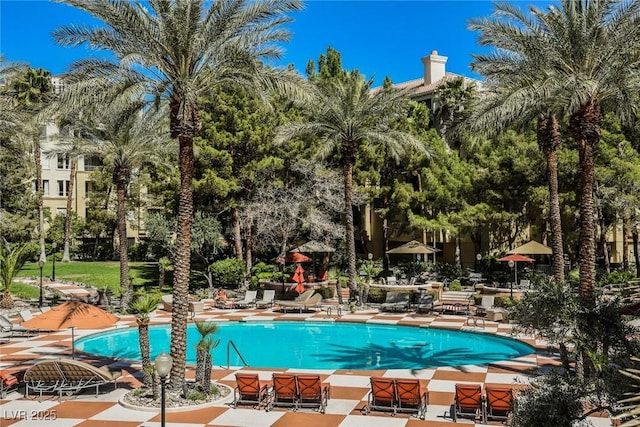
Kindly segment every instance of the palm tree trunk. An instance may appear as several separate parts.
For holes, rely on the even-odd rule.
[[[350,292],[350,299],[356,298],[357,293],[356,270],[356,256],[355,247],[354,222],[352,205],[353,195],[353,175],[352,177],[353,166],[352,162],[344,161],[343,173],[345,196],[344,216],[345,214],[345,238],[347,255],[348,269],[348,284]]]
[[[71,223],[71,219],[73,195],[75,184],[75,178],[77,167],[77,162],[71,157],[70,164],[69,186],[67,190],[66,211],[65,221],[64,238],[64,250],[62,260],[64,262],[70,262],[70,245]]]
[[[640,264],[639,241],[639,237],[638,228],[635,223],[632,227],[633,250],[634,257],[636,269],[636,277],[640,277]]]
[[[131,300],[131,289],[129,281],[128,251],[125,198],[126,196],[126,180],[119,179],[116,183],[117,213],[117,222],[119,245],[120,279],[121,297],[120,310],[124,313],[127,309]],[[117,176],[121,177],[122,173],[115,172],[119,175]]]
[[[177,236],[175,250],[173,292],[172,322],[170,351],[173,359],[173,363],[170,375],[171,381],[170,386],[174,389],[181,389],[184,382],[184,378],[186,359],[186,333],[188,317],[188,299],[190,268],[191,238],[193,211],[193,192],[192,185],[194,166],[193,137],[189,135],[181,134],[177,137],[179,141],[179,164],[181,181],[179,195],[179,203],[177,227]],[[172,114],[180,114],[173,111],[176,106],[172,106],[172,110]]]
[[[595,178],[594,155],[594,146],[599,139],[602,116],[597,106],[592,101],[570,116],[569,133],[578,145],[580,177],[579,181],[581,191],[579,209],[580,220],[579,237],[579,288],[580,296],[583,301],[591,305],[595,304],[595,236],[594,213],[594,200],[593,191]]]
[[[553,271],[556,282],[560,282],[564,281],[564,259],[561,216],[559,200],[558,166],[557,149],[561,142],[561,137],[555,115],[548,115],[540,120],[538,124],[538,143],[546,157],[547,169],[547,177],[549,193],[549,218],[551,229],[551,246],[553,251],[552,260]]]
[[[33,136],[34,161],[36,170],[36,186],[39,220],[39,230],[40,258],[42,260],[46,259],[45,245],[44,218],[43,195],[42,169],[40,145],[39,138],[39,134]]]
[[[252,228],[252,220],[251,216],[249,216],[245,225],[246,246],[245,251],[245,277],[251,277],[252,259],[252,249],[253,245]]]
[[[622,245],[623,255],[623,267],[624,271],[630,271],[629,253],[628,248],[628,243],[631,236],[631,219],[629,209],[625,207],[623,210],[623,241]]]
[[[153,367],[151,361],[150,354],[149,321],[138,321],[139,335],[139,342],[141,354],[142,364],[143,383],[147,389],[151,389],[153,385]]]
[[[237,259],[243,259],[242,245],[241,224],[239,212],[236,207],[231,207],[231,213],[233,222],[233,226],[234,242],[235,255]]]
[[[603,213],[601,208],[597,208],[596,211],[598,219],[599,226],[600,244],[601,248],[605,273],[610,273],[611,270],[610,265],[610,258],[608,249],[607,244],[607,240],[606,236],[608,227],[607,227]]]

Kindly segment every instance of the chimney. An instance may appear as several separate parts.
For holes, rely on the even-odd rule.
[[[430,55],[422,58],[422,61],[424,65],[424,84],[427,85],[433,84],[441,79],[445,76],[445,65],[448,58],[443,56],[439,56],[437,51],[433,50]]]

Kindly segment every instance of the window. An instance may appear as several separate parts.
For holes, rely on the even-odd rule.
[[[91,181],[86,181],[85,184],[85,196],[88,197],[95,191],[93,182]]]
[[[49,180],[43,180],[43,195],[47,196],[50,194],[49,191]]]
[[[70,160],[69,156],[62,155],[58,155],[57,158],[57,169],[62,170],[66,170],[70,169]]]
[[[87,156],[85,157],[84,158],[84,170],[87,171],[92,171],[102,166],[102,162],[100,158],[96,156]]]
[[[58,196],[67,196],[69,188],[69,181],[58,180],[57,182],[58,190]]]
[[[46,170],[50,169],[50,160],[48,156],[41,156],[41,165],[42,169],[46,169]]]

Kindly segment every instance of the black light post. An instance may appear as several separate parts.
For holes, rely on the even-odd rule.
[[[517,266],[515,262],[516,261],[511,260],[507,262],[510,268],[514,268],[515,266],[514,273],[514,281],[518,280],[517,279]],[[513,300],[513,288],[514,282],[512,281],[510,281],[510,299]]]
[[[58,243],[54,242],[52,244],[53,256],[52,263],[52,273],[51,280],[54,281],[55,281],[55,268],[56,262],[57,248],[57,244]]]
[[[166,387],[167,377],[171,371],[172,363],[172,357],[165,352],[162,352],[155,360],[155,368],[160,378],[161,384],[161,427],[165,427],[166,399]]]
[[[38,263],[40,271],[39,295],[39,307],[41,308],[43,305],[43,269],[45,262],[46,258],[42,257],[41,256]]]

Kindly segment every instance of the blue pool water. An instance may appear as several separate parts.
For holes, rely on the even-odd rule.
[[[372,324],[319,322],[230,322],[220,323],[214,338],[220,338],[220,344],[213,352],[214,365],[226,365],[228,341],[232,340],[250,367],[282,368],[366,370],[371,369],[414,369],[487,363],[515,358],[532,353],[534,349],[527,344],[507,338],[487,334],[415,327]],[[104,356],[140,360],[138,329],[134,327],[109,331],[81,338],[76,341],[76,350]],[[163,351],[170,352],[170,324],[149,327],[152,359]],[[194,324],[189,324],[187,338],[187,363],[195,363],[195,344],[200,338]],[[242,362],[232,349],[230,365],[242,367]]]

